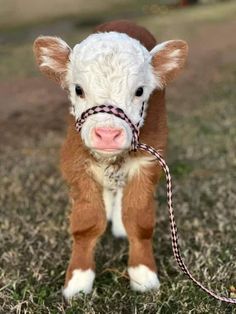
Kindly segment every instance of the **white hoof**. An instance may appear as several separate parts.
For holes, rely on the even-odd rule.
[[[81,292],[85,293],[86,294],[90,293],[92,290],[93,283],[95,276],[95,274],[93,270],[89,269],[85,271],[78,269],[74,269],[72,277],[69,281],[66,288],[63,291],[63,295],[66,299],[70,299]]]
[[[139,291],[144,292],[149,290],[154,289],[158,290],[160,286],[160,283],[156,273],[150,270],[147,266],[143,265],[140,265],[136,267],[130,267],[129,266],[128,271],[130,278],[130,284],[132,289],[136,291]]]

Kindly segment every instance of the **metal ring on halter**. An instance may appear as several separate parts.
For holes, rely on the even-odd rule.
[[[183,273],[184,273],[199,287],[209,295],[213,297],[218,300],[229,303],[236,304],[236,299],[220,296],[215,293],[204,286],[197,280],[193,276],[188,269],[183,260],[182,256],[180,252],[180,248],[178,238],[178,233],[174,215],[174,211],[172,203],[172,181],[169,169],[165,161],[159,153],[152,147],[146,144],[139,143],[139,127],[138,129],[139,121],[136,127],[121,108],[116,107],[111,105],[101,105],[99,106],[95,106],[83,112],[80,118],[76,120],[76,131],[80,132],[83,124],[90,115],[101,113],[106,113],[114,115],[119,118],[127,122],[131,129],[133,135],[131,147],[131,151],[135,151],[138,149],[149,152],[151,154],[156,157],[157,160],[160,164],[164,171],[166,176],[167,192],[167,200],[169,211],[170,224],[171,234],[172,247],[173,253],[178,264]],[[143,115],[143,109],[142,112]]]

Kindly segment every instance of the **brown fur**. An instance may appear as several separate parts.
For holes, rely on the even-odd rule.
[[[123,33],[125,33],[131,37],[136,39],[140,41],[142,45],[143,45],[149,50],[150,50],[155,46],[156,42],[156,40],[153,35],[144,28],[129,21],[125,20],[121,20],[117,21],[114,21],[106,23],[100,25],[95,28],[95,32],[109,32],[113,31]]]
[[[71,188],[71,195],[74,201],[72,212],[70,217],[71,231],[74,240],[72,257],[67,271],[66,284],[71,277],[72,270],[78,268],[83,269],[94,268],[93,255],[93,250],[100,235],[104,232],[106,224],[106,220],[101,188],[88,173],[88,164],[95,161],[92,156],[88,153],[81,141],[80,135],[75,130],[74,123],[74,119],[70,117],[67,138],[62,149],[61,160],[61,167],[64,175]],[[156,270],[155,262],[152,250],[152,236],[155,220],[153,193],[157,182],[160,176],[162,170],[154,162],[151,166],[142,169],[140,175],[136,175],[127,185],[124,190],[123,203],[123,222],[127,232],[130,245],[130,251],[129,266],[135,266],[142,264],[147,266],[152,270]],[[165,95],[164,91],[155,91],[150,98],[146,121],[144,126],[141,131],[141,141],[151,145],[165,153],[167,137],[167,127],[165,105]],[[133,37],[141,41],[143,45],[150,49],[154,47],[156,42],[153,36],[145,29],[130,22],[119,21],[104,24],[96,28],[96,31],[117,31],[124,32]],[[133,153],[133,159],[146,153]]]

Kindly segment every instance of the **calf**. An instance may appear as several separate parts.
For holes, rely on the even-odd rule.
[[[70,187],[70,195],[72,202],[72,209],[70,217],[70,228],[73,239],[72,255],[68,266],[63,294],[68,300],[80,292],[90,293],[95,276],[94,251],[98,239],[104,232],[108,221],[112,222],[112,233],[117,237],[128,237],[129,245],[129,253],[128,270],[131,286],[134,290],[143,291],[160,288],[152,245],[152,237],[155,224],[155,206],[153,194],[161,174],[161,169],[149,154],[142,152],[131,152],[132,133],[125,121],[107,113],[100,113],[88,117],[83,126],[80,135],[75,128],[75,122],[85,110],[96,105],[109,104],[121,108],[140,130],[140,138],[142,142],[153,146],[164,155],[167,141],[167,125],[164,88],[179,72],[184,65],[188,50],[186,42],[173,40],[158,44],[153,36],[144,28],[127,21],[116,21],[100,25],[92,34],[72,49],[60,38],[40,36],[34,43],[34,51],[40,71],[50,78],[57,81],[63,88],[67,89],[71,101],[68,134],[61,153],[61,167],[63,175]]]

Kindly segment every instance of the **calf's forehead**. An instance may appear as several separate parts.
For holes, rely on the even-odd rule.
[[[98,72],[107,76],[124,73],[122,74],[136,75],[145,72],[145,68],[150,61],[151,57],[148,51],[141,43],[125,34],[113,32],[101,33],[91,35],[79,44],[74,47],[71,57],[71,69],[74,80],[80,74],[85,74],[89,75],[89,72],[93,72],[93,76]]]

